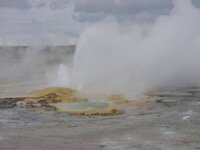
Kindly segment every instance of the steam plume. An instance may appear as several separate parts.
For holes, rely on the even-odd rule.
[[[200,10],[194,6],[190,0],[174,0],[173,3],[174,7],[169,15],[162,15],[157,18],[154,23],[143,24],[135,22],[130,26],[126,26],[119,23],[114,19],[108,19],[102,22],[96,24],[81,35],[77,48],[71,80],[71,85],[76,88],[81,87],[81,91],[89,91],[92,93],[116,93],[134,96],[139,95],[149,90],[156,89],[165,86],[184,86],[190,84],[198,85],[200,82],[200,30]]]

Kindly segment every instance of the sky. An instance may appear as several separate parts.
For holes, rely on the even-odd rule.
[[[148,21],[152,21],[156,16],[163,15],[167,15],[170,11],[172,7],[172,0],[0,0],[0,45],[20,45],[43,44],[51,45],[70,44],[74,44],[77,40],[81,33],[95,23],[103,20],[108,17],[112,17],[116,19],[119,23],[127,23],[133,22],[136,20],[142,22]],[[200,5],[200,0],[193,0],[193,2],[198,8]]]

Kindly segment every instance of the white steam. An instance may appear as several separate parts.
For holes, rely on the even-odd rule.
[[[136,22],[129,27],[119,24],[113,19],[109,19],[103,22],[96,24],[81,35],[77,48],[73,69],[71,83],[73,87],[77,88],[81,86],[81,90],[93,93],[115,93],[134,96],[141,94],[147,91],[165,86],[184,86],[190,84],[196,85],[200,84],[200,10],[194,7],[190,0],[173,0],[174,7],[169,15],[159,16],[154,23],[150,23],[145,25]]]
[[[58,69],[58,70],[54,72],[56,72],[58,73],[54,76],[50,78],[49,77],[49,82],[51,86],[54,86],[65,87],[65,86],[70,84],[69,74],[68,76],[69,69],[66,65],[62,64],[59,64]],[[49,72],[49,70],[46,75],[48,78]],[[52,76],[52,72],[51,70],[51,74]]]

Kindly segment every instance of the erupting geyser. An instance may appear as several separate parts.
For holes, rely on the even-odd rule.
[[[200,58],[200,10],[194,6],[190,0],[173,0],[174,7],[168,15],[164,15],[157,17],[153,23],[144,23],[135,22],[128,26],[118,23],[114,18],[110,18],[95,25],[83,33],[80,38],[75,55],[73,69],[71,77],[71,86],[76,89],[81,86],[81,91],[94,94],[110,94],[115,93],[124,95],[135,96],[142,94],[150,90],[165,86],[184,86],[188,84],[200,84]]]

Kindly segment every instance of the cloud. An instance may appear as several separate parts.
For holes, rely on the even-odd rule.
[[[151,21],[161,14],[165,14],[169,13],[172,7],[171,0],[105,0],[0,0],[0,44],[5,43],[13,43],[13,41],[22,41],[19,43],[31,43],[31,41],[37,41],[46,40],[49,35],[53,35],[59,39],[62,37],[78,37],[83,31],[94,23],[102,20],[108,16],[111,16],[115,18],[120,22],[132,22],[136,20],[145,21]],[[199,0],[193,0],[196,6],[200,6]]]
[[[99,18],[99,14],[104,14],[104,17],[110,15],[116,17],[119,21],[128,20],[134,20],[135,16],[141,13],[147,13],[151,14],[155,17],[155,14],[165,14],[171,10],[172,6],[171,0],[147,0],[149,1],[143,0],[125,0],[127,1],[121,0],[100,0],[102,1],[87,0],[81,1],[83,0],[78,0],[76,1],[74,10],[77,14],[78,11],[80,16],[77,15],[77,20],[86,21],[93,21],[96,14],[96,18],[103,19],[102,15]]]
[[[31,7],[31,5],[29,1],[25,0],[0,0],[0,8],[10,8],[25,9],[30,9]]]
[[[103,0],[99,1],[89,0],[77,0],[77,2],[75,6],[75,11],[81,11],[93,13],[98,12],[113,13],[126,13],[124,14],[135,13],[141,11],[148,11],[152,12],[155,11],[159,11],[166,8],[171,7],[172,7],[171,1],[169,0],[147,0],[149,1],[143,0],[125,0],[127,1],[121,0]]]
[[[61,43],[66,44],[70,44],[68,39],[78,35],[81,31],[80,30],[85,26],[73,19],[73,5],[70,3],[66,3],[66,8],[62,9],[56,9],[49,7],[55,3],[51,2],[43,1],[43,3],[36,1],[38,2],[31,3],[32,7],[28,9],[8,8],[0,8],[0,44],[10,44],[8,45],[17,44],[24,44],[22,45],[38,43],[49,44],[57,44]],[[57,2],[55,5],[58,6]],[[54,39],[53,41],[50,39]]]

